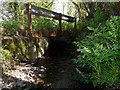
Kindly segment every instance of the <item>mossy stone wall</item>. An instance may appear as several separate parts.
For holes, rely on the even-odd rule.
[[[4,38],[3,36],[2,42],[3,48],[8,49],[12,54],[14,56],[21,60],[32,60],[40,57],[44,54],[45,48],[46,50],[48,46],[48,42],[46,40],[45,41],[43,37],[30,37],[18,36],[8,37],[10,36],[5,36]]]

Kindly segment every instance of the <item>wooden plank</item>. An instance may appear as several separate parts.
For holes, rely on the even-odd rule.
[[[62,14],[62,16],[67,18],[75,20],[74,19],[74,17],[69,16]]]
[[[41,13],[37,13],[32,11],[31,14],[39,17],[41,16],[45,17],[52,18],[56,20],[59,20],[59,14],[55,15],[51,14],[53,15],[49,15]],[[75,22],[75,19],[71,19],[62,17],[62,20],[64,20],[68,22]],[[24,11],[24,14],[26,14],[26,11]]]
[[[54,16],[59,16],[60,13],[59,13],[52,11],[42,8],[32,5],[31,4],[32,9],[37,10],[35,11],[40,11],[41,12],[42,11],[46,13],[56,15]],[[74,17],[69,16],[62,14],[61,13],[62,17],[70,18],[68,19],[73,19],[74,21]]]
[[[64,20],[68,22],[72,22],[70,23],[75,22],[75,20],[67,18],[62,17],[62,20]]]
[[[32,12],[32,15],[38,16],[38,17],[42,16],[45,17],[52,18],[52,16],[43,14],[38,13],[34,12]]]
[[[41,16],[56,19],[54,20],[59,20],[59,29],[57,33],[58,36],[61,35],[62,29],[62,20],[64,20],[68,22],[74,22],[74,29],[76,29],[76,18],[69,16],[63,14],[48,10],[43,8],[37,7],[33,5],[31,5],[28,3],[29,4],[25,4],[26,10],[25,12],[24,10],[24,14],[27,14],[28,18],[28,31],[31,36],[32,32],[31,29],[32,31],[32,25],[31,14],[39,17]]]
[[[49,14],[55,14],[53,15],[59,14],[59,13],[49,10],[39,7],[32,5],[31,4],[32,9],[36,10],[37,11],[41,11],[45,12]]]
[[[41,16],[46,16],[46,14],[48,14],[52,16],[55,16],[51,18],[58,20],[59,20],[59,13],[52,11],[42,8],[32,5],[31,4],[32,11],[36,11],[41,13],[43,14],[38,14],[37,12],[37,16],[43,15]],[[68,22],[75,22],[75,21],[74,17],[69,16],[62,14],[61,13],[62,19],[63,20],[64,20]],[[34,14],[35,14],[35,13],[34,12]],[[49,15],[49,17],[50,17],[50,16]]]

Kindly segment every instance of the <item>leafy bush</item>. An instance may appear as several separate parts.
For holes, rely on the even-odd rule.
[[[109,17],[110,16],[106,13],[101,11],[97,11],[93,13],[93,18],[89,18],[84,21],[86,22],[83,22],[85,26],[87,26],[94,27],[94,28],[100,23],[104,23]]]
[[[73,23],[71,23],[63,22],[62,25],[62,29],[65,30],[72,31],[74,28]]]
[[[0,49],[1,53],[0,51],[0,58],[1,56],[0,62],[2,62],[10,58],[11,56],[11,54],[9,50],[4,50],[1,46]]]
[[[33,17],[33,21],[32,25],[33,29],[40,28],[44,28],[45,27],[49,28],[52,27],[53,24],[51,20],[49,19],[43,18]]]
[[[11,64],[9,63],[8,63],[12,56],[12,55],[9,50],[3,49],[1,46],[0,48],[0,52],[1,50],[0,55],[0,63],[2,63],[3,70],[6,70],[11,68]]]
[[[119,43],[119,39],[120,27],[119,25],[120,21],[120,17],[114,16],[115,17],[111,17],[110,20],[107,20],[104,27],[101,23],[97,28],[89,27],[87,28],[91,30],[94,32],[93,34],[88,36],[82,40],[80,41],[78,38],[77,41],[75,43],[77,47],[77,51],[81,53],[80,54],[75,60],[74,58],[74,63],[76,64],[78,69],[84,74],[82,75],[80,75],[80,81],[86,83],[91,83],[95,86],[93,87],[100,86],[110,87],[112,86],[120,80],[120,76],[119,78],[120,72],[120,56],[118,51],[120,51]]]
[[[25,16],[17,19],[8,20],[4,20],[2,23],[3,29],[4,27],[3,35],[6,34],[10,36],[16,35],[16,32],[22,32],[20,30],[22,25],[24,30],[25,29],[27,25],[27,17]]]
[[[12,21],[4,21],[3,24],[2,24],[5,29],[4,32],[8,34],[9,35],[14,35],[19,28],[20,24],[19,25],[19,21],[15,20],[10,20]]]

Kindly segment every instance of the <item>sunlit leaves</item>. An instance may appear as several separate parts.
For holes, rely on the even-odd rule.
[[[4,50],[1,46],[0,49],[0,62],[4,62],[2,61],[9,59],[12,55],[9,50]]]
[[[113,17],[111,17],[110,20],[107,20],[104,25],[97,26],[97,28],[91,27],[88,26],[88,29],[93,31],[93,34],[88,36],[81,41],[79,40],[75,43],[77,47],[77,51],[81,52],[80,53],[79,57],[76,59],[74,61],[78,67],[83,68],[88,68],[89,72],[85,72],[83,71],[85,76],[89,76],[88,75],[91,77],[87,77],[88,82],[92,82],[94,86],[99,86],[103,85],[103,86],[107,87],[111,86],[118,81],[119,80],[117,80],[120,73],[118,70],[120,67],[120,63],[119,63],[115,61],[120,60],[119,54],[120,46],[119,48],[118,38],[118,34],[120,27],[119,23],[120,19],[119,17],[115,16]]]

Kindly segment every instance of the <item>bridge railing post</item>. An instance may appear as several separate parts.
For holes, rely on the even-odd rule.
[[[27,5],[26,9],[27,11],[28,23],[28,29],[27,34],[31,36],[32,34],[32,24],[31,11],[31,4],[29,3],[27,4],[25,5]]]
[[[74,27],[75,31],[77,29],[76,26],[76,19],[75,17]]]
[[[62,31],[62,15],[63,14],[59,13],[59,29],[57,33],[58,36],[60,36]]]

